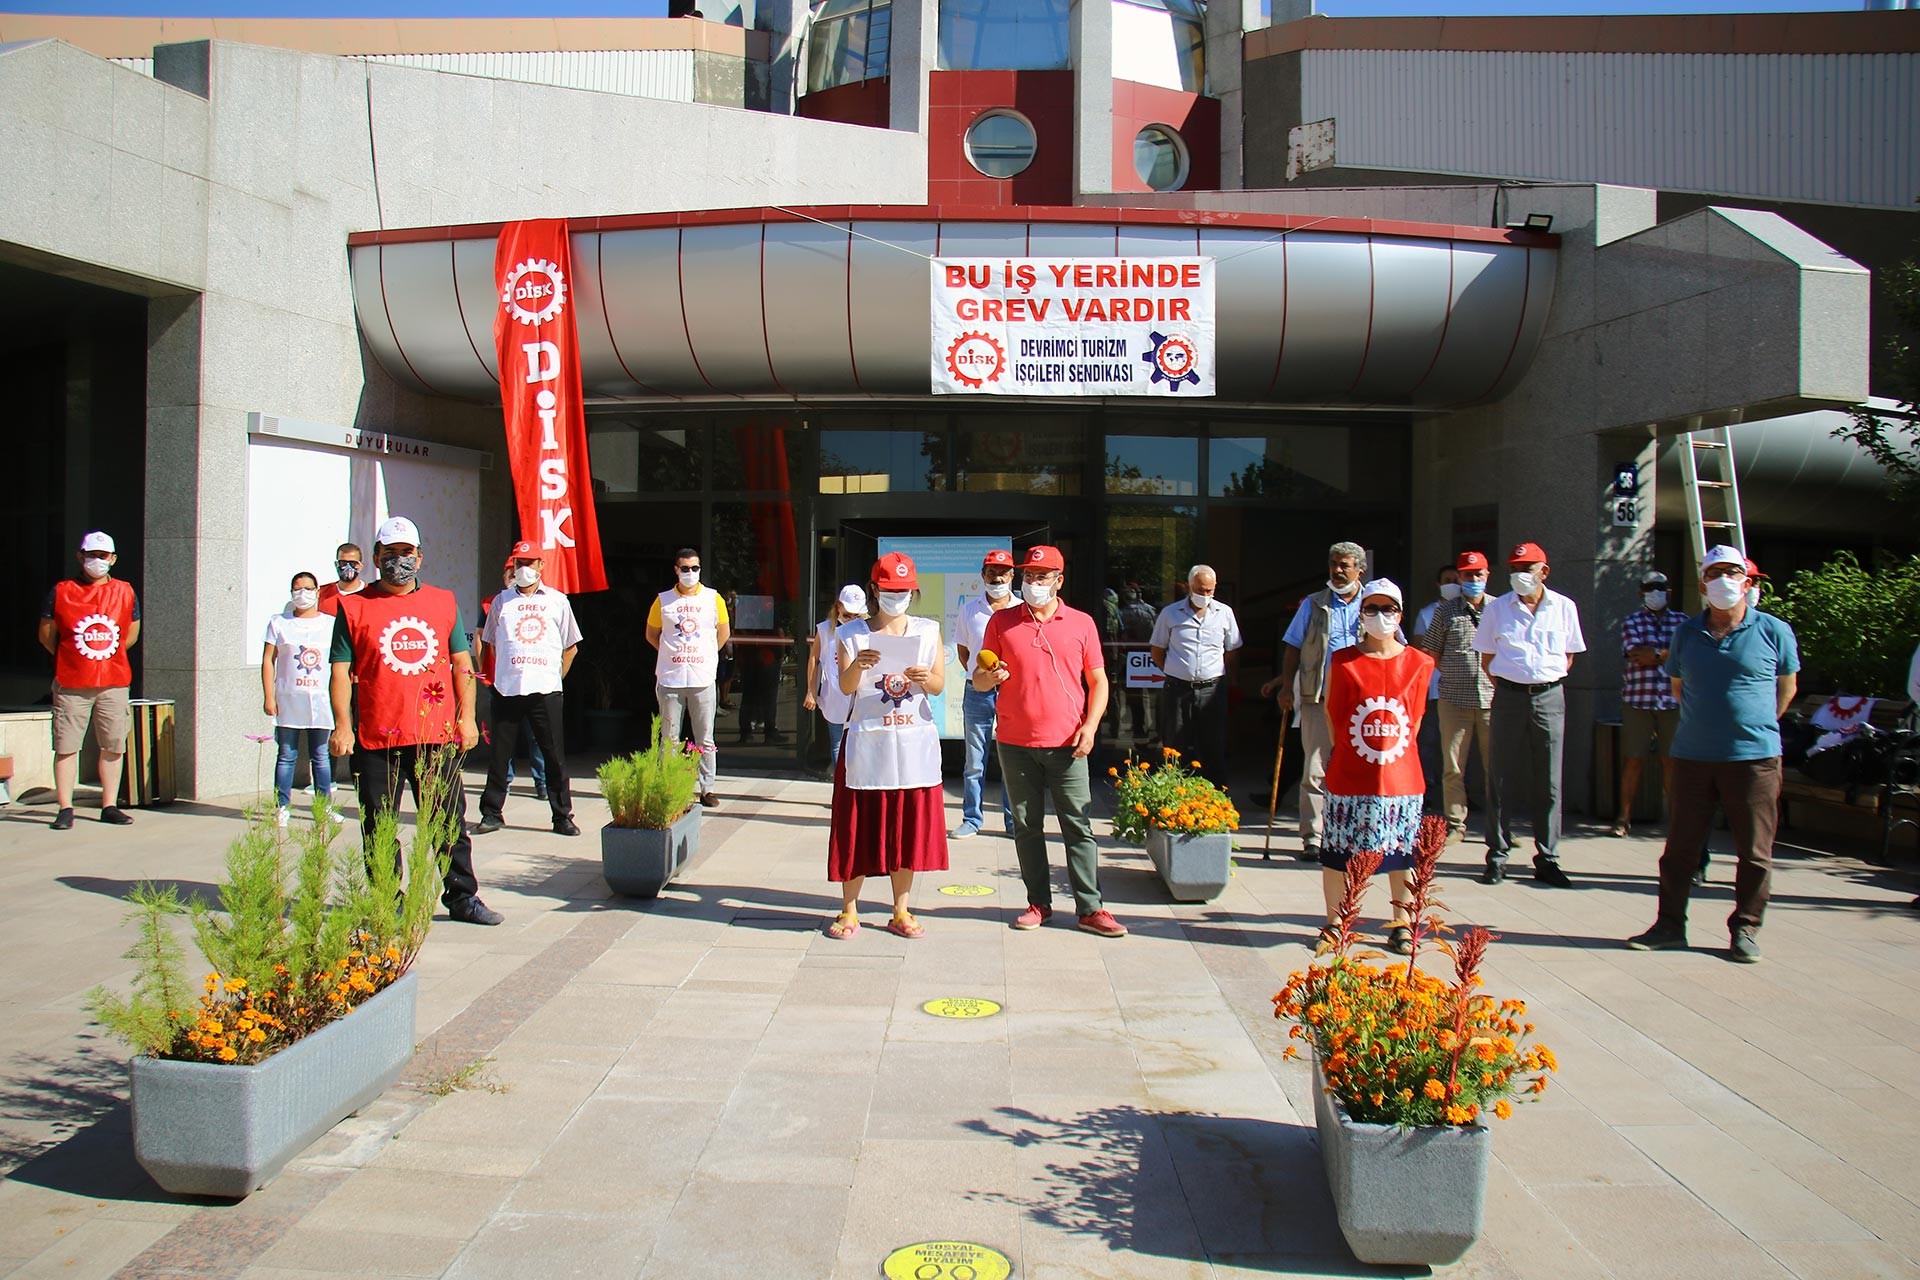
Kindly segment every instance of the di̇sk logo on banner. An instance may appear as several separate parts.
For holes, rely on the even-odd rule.
[[[501,299],[512,317],[525,325],[543,325],[555,319],[565,304],[567,287],[562,273],[556,265],[544,259],[529,259],[516,265],[506,278]]]
[[[73,628],[73,641],[76,649],[83,658],[94,661],[108,661],[119,649],[121,634],[118,624],[107,614],[92,614],[81,618]]]
[[[382,633],[379,644],[383,664],[398,674],[409,676],[419,675],[432,666],[439,653],[439,640],[436,633],[424,620],[409,615],[393,620]]]
[[[1409,713],[1400,699],[1375,696],[1363,700],[1356,709],[1350,723],[1350,744],[1362,759],[1373,765],[1389,765],[1404,755],[1412,741]]]

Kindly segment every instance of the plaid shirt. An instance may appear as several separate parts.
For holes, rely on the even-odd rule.
[[[1644,607],[1623,619],[1621,630],[1623,659],[1627,652],[1637,648],[1646,648],[1663,651],[1670,649],[1673,638],[1683,619],[1681,612],[1672,608],[1656,611]],[[1628,663],[1623,670],[1622,699],[1624,705],[1647,710],[1673,710],[1680,705],[1672,695],[1670,679],[1664,666],[1637,667]]]
[[[1419,645],[1437,659],[1441,700],[1458,708],[1483,710],[1492,706],[1493,682],[1483,669],[1473,643],[1481,614],[1459,598],[1439,603]]]

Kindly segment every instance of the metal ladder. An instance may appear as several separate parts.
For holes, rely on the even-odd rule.
[[[1731,545],[1745,554],[1747,549],[1729,430],[1724,426],[1696,431],[1681,437],[1680,457],[1696,573],[1700,568],[1710,545]],[[1718,498],[1718,506],[1710,505],[1709,494]]]

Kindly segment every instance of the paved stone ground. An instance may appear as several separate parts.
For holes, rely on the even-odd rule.
[[[485,896],[509,921],[490,930],[439,922],[421,958],[420,1055],[406,1083],[326,1137],[267,1189],[234,1206],[161,1194],[130,1159],[122,1052],[87,1028],[82,993],[124,976],[121,895],[148,876],[206,892],[240,816],[236,802],[141,812],[134,828],[45,832],[46,808],[0,810],[0,892],[10,907],[0,946],[0,1275],[302,1279],[322,1275],[871,1278],[889,1249],[923,1239],[971,1239],[1002,1249],[1027,1279],[1388,1275],[1353,1263],[1330,1219],[1303,1067],[1278,1060],[1285,1043],[1267,999],[1305,955],[1319,910],[1315,870],[1245,854],[1229,892],[1213,905],[1170,906],[1137,851],[1109,849],[1102,878],[1132,937],[1108,942],[1059,925],[1020,935],[1005,927],[1022,900],[1009,839],[992,834],[954,845],[954,869],[915,891],[928,936],[909,943],[871,926],[846,943],[820,933],[835,898],[823,877],[827,789],[821,782],[750,778],[722,784],[726,807],[703,833],[711,855],[690,882],[648,907],[607,898],[592,837],[605,809],[582,796],[580,841],[521,825],[476,841]],[[1449,1275],[1479,1277],[1876,1277],[1920,1275],[1920,965],[1910,879],[1847,860],[1785,851],[1757,969],[1723,960],[1727,866],[1695,900],[1693,953],[1631,954],[1619,941],[1649,923],[1655,842],[1573,835],[1563,851],[1579,890],[1476,883],[1477,845],[1453,848],[1445,888],[1454,919],[1500,930],[1488,989],[1522,996],[1563,1064],[1562,1086],[1497,1129],[1485,1238]],[[946,994],[992,997],[1006,1012],[978,1022],[935,1020],[919,1004]],[[427,1087],[476,1062],[482,1087],[437,1096]],[[991,897],[942,897],[938,884],[991,885]],[[538,824],[545,807],[517,797],[509,821]]]

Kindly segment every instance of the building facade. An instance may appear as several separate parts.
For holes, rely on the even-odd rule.
[[[1417,598],[1455,548],[1538,540],[1599,635],[1629,609],[1646,564],[1686,573],[1659,459],[1682,431],[1766,419],[1775,460],[1824,433],[1810,415],[1870,394],[1871,274],[1803,224],[1814,217],[1888,253],[1915,216],[1866,135],[1912,162],[1914,112],[1898,119],[1920,47],[1910,14],[1829,15],[1827,28],[1713,33],[1652,19],[1403,32],[1317,17],[1261,28],[1256,5],[1184,1],[780,0],[723,22],[134,24],[0,16],[0,156],[23,180],[0,210],[0,276],[17,300],[5,361],[28,412],[10,531],[43,578],[61,573],[79,531],[109,528],[146,606],[138,689],[178,701],[182,789],[202,797],[244,791],[256,774],[258,634],[294,569],[324,570],[337,540],[366,541],[389,509],[420,520],[432,578],[476,609],[517,529],[492,350],[491,270],[499,224],[532,216],[569,218],[594,490],[612,590],[579,600],[588,641],[571,700],[583,732],[642,734],[653,697],[643,612],[681,544],[703,548],[710,584],[735,593],[742,621],[722,745],[735,763],[796,770],[821,759],[797,680],[811,623],[887,542],[1055,542],[1069,552],[1068,598],[1106,621],[1117,678],[1134,646],[1125,607],[1166,602],[1193,561],[1213,563],[1249,637],[1240,677],[1249,694],[1277,663],[1278,630],[1338,539],[1355,539]],[[933,396],[929,385],[927,258],[1211,256],[1217,273],[1217,394],[1199,401]],[[1586,64],[1664,51],[1675,101],[1746,73],[1687,59],[1759,59],[1824,105],[1820,128],[1859,139],[1804,173],[1756,118],[1742,169],[1713,168],[1654,124],[1654,90],[1634,90],[1649,142],[1619,142],[1614,116],[1542,120],[1608,135],[1618,156],[1514,141],[1512,156],[1472,148],[1474,53]],[[26,761],[45,674],[25,606],[0,627],[1,750]],[[1591,723],[1618,705],[1614,663],[1575,668],[1567,790],[1585,797]],[[1826,468],[1853,515],[1795,546],[1897,539],[1874,515],[1880,481],[1846,456]],[[1117,749],[1152,737],[1148,698],[1117,694],[1105,741]],[[1249,697],[1235,723],[1248,759],[1270,749],[1274,727]],[[1620,463],[1638,465],[1644,497],[1623,524],[1610,489]],[[1411,154],[1379,141],[1422,112],[1443,112]],[[1367,52],[1369,41],[1394,57],[1330,75],[1321,54]],[[1533,69],[1507,78],[1552,107],[1551,77]],[[1570,155],[1574,169],[1536,172],[1535,155]]]

